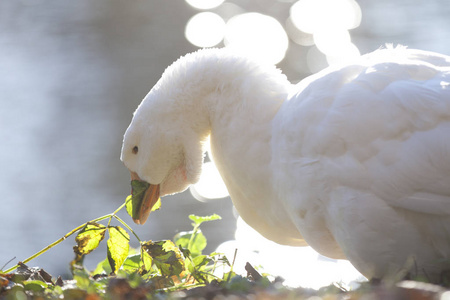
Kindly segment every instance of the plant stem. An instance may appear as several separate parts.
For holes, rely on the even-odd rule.
[[[60,243],[87,225],[88,223],[97,222],[101,221],[105,219],[110,218],[116,213],[124,206],[122,204],[113,214],[109,214],[95,219],[85,223],[75,228],[66,234],[62,237],[51,244],[47,246],[38,252],[29,257],[22,261],[22,263],[26,263],[41,255],[42,254]],[[8,273],[13,271],[19,267],[19,265],[18,264],[3,272]]]
[[[113,214],[112,217],[113,217],[125,226],[129,231],[133,233],[133,234],[137,239],[139,242],[140,243],[141,243],[141,239],[138,236],[129,225],[125,222],[119,217],[117,215]]]
[[[193,241],[194,243],[194,238],[196,235],[198,231],[200,224],[195,224],[189,241],[187,249],[190,250],[192,247]]]
[[[112,215],[115,215],[126,205],[125,201],[123,204],[112,213]]]
[[[108,221],[107,228],[111,227],[110,226],[110,222],[111,224],[112,217],[116,216],[117,213],[124,207],[126,203],[123,203],[122,205],[111,214],[110,213],[110,217]]]
[[[229,282],[231,277],[232,272],[233,274],[233,269],[235,262],[235,261],[237,254],[238,249],[236,248],[235,250],[233,259],[230,270],[227,280],[227,282]]]

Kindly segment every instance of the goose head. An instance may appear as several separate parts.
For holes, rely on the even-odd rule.
[[[204,143],[207,137],[206,133],[199,133],[189,120],[196,117],[197,110],[193,113],[173,98],[177,96],[165,93],[163,88],[157,84],[144,99],[135,112],[132,120],[125,133],[121,153],[121,159],[130,172],[132,180],[146,181],[149,185],[146,191],[138,215],[133,217],[134,221],[138,224],[144,224],[152,208],[159,198],[166,195],[182,192],[199,180],[205,150]]]
[[[142,208],[135,221],[140,224],[144,223],[152,207],[160,196],[181,192],[199,180],[205,151],[205,144],[213,126],[216,130],[215,135],[225,136],[225,141],[230,135],[222,129],[227,128],[232,118],[237,119],[240,126],[231,126],[236,132],[246,127],[249,119],[255,123],[267,124],[276,112],[286,96],[286,87],[290,85],[285,76],[273,66],[261,66],[257,62],[226,49],[203,49],[183,56],[165,70],[160,79],[138,107],[125,134],[122,148],[121,159],[129,170],[133,179],[148,182],[150,186],[146,193]],[[235,166],[228,163],[227,169]],[[259,101],[267,97],[268,101]],[[220,128],[221,135],[216,131]]]

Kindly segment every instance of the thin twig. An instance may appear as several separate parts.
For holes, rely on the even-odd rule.
[[[141,244],[141,239],[139,237],[129,225],[121,219],[121,218],[114,214],[113,217],[125,226],[129,231],[133,233],[133,234],[137,239]]]
[[[200,226],[201,225],[196,223],[193,228],[191,236],[189,241],[188,244],[187,248],[188,250],[191,249],[194,241],[194,237],[196,236]]]
[[[3,267],[4,268],[11,262],[15,259],[17,258],[15,257],[13,257],[13,258],[6,262],[2,267],[1,269],[0,267],[0,273],[1,271],[2,269],[3,271]]]
[[[238,249],[236,247],[234,254],[233,260],[231,265],[230,267],[230,271],[228,275],[227,281],[228,283],[231,277],[231,273],[233,272],[233,269],[235,261],[237,254]]]
[[[97,222],[112,217],[111,213],[107,215],[103,216],[90,221],[82,224],[69,232],[62,237],[51,244],[47,246],[38,252],[29,257],[22,261],[20,262],[22,263],[26,263],[41,255],[42,254],[60,243],[75,233],[80,230],[90,222]],[[13,271],[19,267],[19,264],[17,264],[4,272],[4,273],[8,273]]]

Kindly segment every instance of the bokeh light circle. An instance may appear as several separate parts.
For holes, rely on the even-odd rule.
[[[283,27],[275,18],[259,13],[245,13],[232,17],[227,23],[224,42],[226,46],[232,48],[237,51],[253,57],[260,60],[275,64],[281,61],[285,56],[289,43],[287,35]]]
[[[332,29],[316,31],[313,36],[315,44],[320,51],[326,55],[337,56],[342,55],[346,50],[351,42],[351,38],[348,30],[339,28]]]
[[[193,7],[199,9],[211,9],[216,7],[222,4],[225,0],[186,0],[187,3]]]
[[[208,201],[208,200],[224,198],[229,196],[228,191],[223,181],[219,172],[215,166],[213,162],[205,162],[203,165],[200,180],[195,184],[190,187],[190,191],[193,196],[198,200],[204,202]]]
[[[314,45],[314,39],[312,34],[304,32],[300,30],[294,25],[291,17],[290,17],[286,20],[285,25],[286,31],[291,40],[297,44],[303,46],[310,46]]]
[[[348,43],[342,51],[337,55],[328,55],[327,54],[326,59],[329,65],[334,65],[339,64],[341,65],[350,63],[354,60],[361,55],[359,50],[356,45],[352,43]]]
[[[212,47],[218,44],[223,40],[225,31],[225,21],[218,15],[214,13],[210,12],[202,12],[193,16],[187,23],[185,29],[185,36],[188,41],[192,44],[199,47]]]
[[[361,21],[361,10],[358,4],[353,0],[299,0],[290,8],[290,16],[295,26],[304,32],[309,33],[315,33],[316,31],[331,28],[335,28],[352,29],[358,27]]]

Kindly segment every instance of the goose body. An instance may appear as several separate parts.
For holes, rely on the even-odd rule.
[[[148,199],[180,192],[199,179],[206,141],[210,137],[212,156],[239,213],[247,223],[267,238],[281,244],[301,246],[310,245],[321,254],[333,258],[346,258],[367,278],[382,278],[412,266],[408,271],[436,280],[444,270],[450,269],[450,57],[423,51],[397,48],[379,50],[361,57],[352,64],[327,69],[294,85],[273,66],[262,65],[223,49],[205,49],[185,56],[167,68],[162,77],[140,104],[124,137],[121,158],[134,178],[151,183]],[[135,221],[143,224],[148,215],[147,211]]]

